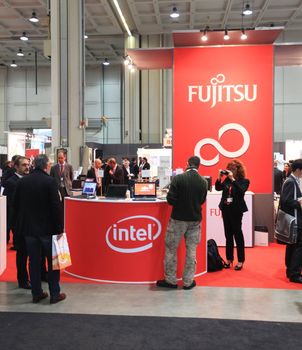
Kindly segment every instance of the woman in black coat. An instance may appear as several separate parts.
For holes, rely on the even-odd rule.
[[[243,213],[248,210],[247,206],[244,200],[244,195],[249,186],[249,180],[245,178],[245,170],[243,164],[238,160],[233,160],[227,164],[226,170],[220,170],[218,178],[215,184],[215,188],[218,192],[222,190],[222,197],[219,205],[222,215],[226,240],[226,257],[227,261],[224,265],[225,268],[230,268],[234,259],[234,238],[236,242],[238,262],[234,269],[238,271],[242,269],[245,259],[244,238],[242,230],[242,221]]]

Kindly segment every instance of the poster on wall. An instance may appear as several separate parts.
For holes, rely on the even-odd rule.
[[[174,50],[174,102],[173,133],[173,168],[181,167],[190,155],[198,155],[201,160],[200,174],[212,176],[214,183],[218,175],[219,169],[224,169],[229,161],[236,158],[242,161],[246,167],[247,175],[251,182],[249,190],[258,193],[272,193],[272,151],[273,129],[273,50],[271,45],[254,46],[215,47],[193,48],[178,48]]]
[[[19,155],[24,156],[25,154],[25,133],[8,133],[8,157],[9,161],[14,155]]]

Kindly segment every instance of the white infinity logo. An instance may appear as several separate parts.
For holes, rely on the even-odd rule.
[[[199,141],[196,145],[194,151],[195,156],[200,157],[201,163],[206,166],[211,166],[218,163],[219,159],[219,154],[211,160],[206,160],[201,157],[200,152],[202,147],[207,144],[211,145],[215,147],[219,153],[226,157],[231,158],[239,157],[246,152],[249,146],[250,142],[250,138],[249,134],[245,128],[241,125],[236,123],[230,123],[221,127],[218,131],[218,141],[226,131],[233,130],[240,132],[243,137],[243,143],[240,149],[234,152],[230,152],[224,149],[217,140],[210,138],[206,138]]]

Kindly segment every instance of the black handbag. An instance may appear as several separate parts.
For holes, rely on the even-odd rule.
[[[285,213],[282,209],[281,211],[280,206],[277,215],[275,229],[275,238],[279,241],[288,244],[295,244],[297,241],[298,232],[297,219],[297,211],[295,208],[295,216]],[[296,185],[295,188],[295,193],[294,197],[296,200]]]

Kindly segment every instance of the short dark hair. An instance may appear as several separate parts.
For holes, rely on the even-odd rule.
[[[298,159],[294,160],[291,164],[292,173],[293,172],[294,172],[298,169],[302,170],[302,159]]]
[[[48,165],[49,159],[47,155],[43,154],[40,154],[36,156],[34,160],[34,165],[35,169],[46,170]]]
[[[190,167],[196,167],[194,168],[198,169],[200,165],[200,158],[196,156],[192,156],[188,159],[188,163]]]
[[[29,158],[24,156],[19,156],[15,159],[14,163],[14,167],[15,166],[19,167],[24,160],[24,159],[29,161]]]

